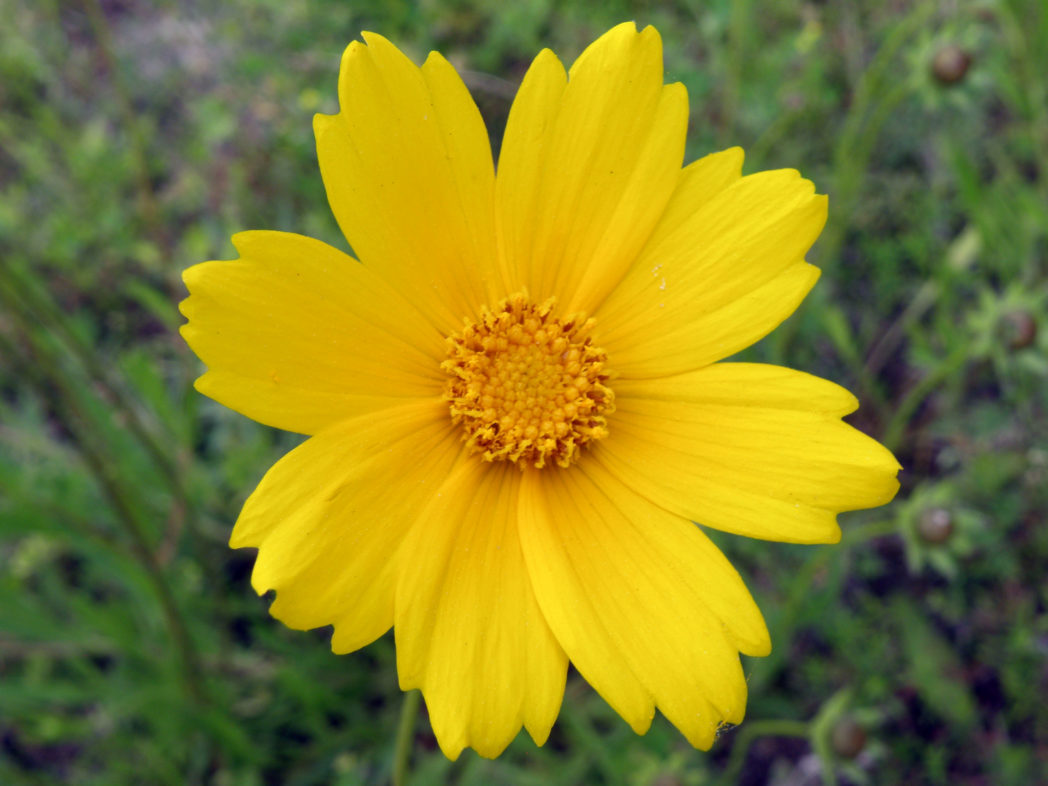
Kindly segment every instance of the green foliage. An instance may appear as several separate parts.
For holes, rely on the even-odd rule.
[[[565,4],[544,0],[437,0],[189,3],[92,0],[32,3],[0,2],[0,320],[0,782],[14,784],[371,784],[389,781],[400,700],[390,636],[351,656],[332,656],[325,633],[290,632],[269,617],[248,583],[253,556],[226,548],[230,527],[257,478],[298,438],[275,433],[198,396],[191,387],[200,367],[177,336],[180,270],[199,260],[232,256],[229,234],[248,227],[294,230],[345,247],[327,207],[313,151],[311,115],[334,109],[338,55],[363,28],[383,32],[417,59],[437,47],[462,69],[497,143],[513,92],[531,56],[547,45],[569,60],[597,34],[626,17],[657,25],[664,36],[668,77],[688,85],[692,114],[689,159],[734,143],[747,149],[747,170],[795,166],[831,195],[831,221],[811,257],[825,275],[800,312],[745,357],[802,368],[839,381],[862,398],[855,424],[887,442],[905,464],[901,497],[887,509],[844,517],[840,547],[797,547],[718,536],[764,608],[775,646],[769,658],[747,660],[751,695],[746,724],[725,732],[709,755],[691,750],[662,718],[640,739],[574,674],[550,742],[539,750],[523,734],[498,761],[443,759],[424,721],[415,728],[412,784],[1035,783],[1048,771],[1048,583],[1048,393],[1048,11],[1040,0],[880,3],[710,2]],[[842,741],[857,725],[866,739],[853,751]],[[942,53],[952,46],[964,56],[945,73]]]

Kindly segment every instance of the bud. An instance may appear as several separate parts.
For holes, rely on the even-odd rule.
[[[941,544],[947,541],[951,535],[953,530],[952,516],[949,511],[943,508],[929,508],[923,512],[918,523],[918,531],[922,540],[930,544]]]
[[[1037,335],[1037,324],[1033,316],[1027,310],[1008,312],[1002,319],[1002,331],[1010,349],[1015,350],[1023,349],[1033,344]]]
[[[934,55],[931,68],[934,77],[939,83],[947,86],[955,84],[963,80],[972,61],[971,56],[962,48],[954,44],[948,44],[941,47]]]
[[[867,737],[865,729],[851,716],[845,715],[837,720],[832,729],[830,737],[830,742],[835,753],[842,758],[853,759],[863,750]]]

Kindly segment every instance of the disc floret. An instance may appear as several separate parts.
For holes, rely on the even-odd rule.
[[[522,467],[571,466],[586,444],[604,438],[608,433],[606,417],[614,411],[614,396],[607,385],[606,352],[592,344],[589,333],[594,321],[577,314],[562,320],[554,315],[555,298],[534,305],[523,292],[501,301],[495,309],[483,308],[479,322],[468,320],[462,329],[447,338],[448,357],[441,366],[450,375],[445,390],[453,421],[462,425],[467,445],[487,461],[508,460]]]

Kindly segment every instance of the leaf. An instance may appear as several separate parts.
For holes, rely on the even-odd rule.
[[[900,601],[893,605],[893,613],[900,625],[904,652],[908,665],[907,675],[923,701],[937,714],[952,725],[962,730],[968,729],[975,725],[977,713],[973,698],[967,686],[962,680],[962,668],[960,660],[949,643],[933,627],[929,621],[904,602]]]

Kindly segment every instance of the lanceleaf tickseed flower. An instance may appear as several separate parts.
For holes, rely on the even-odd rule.
[[[281,232],[246,232],[233,237],[240,259],[202,263],[187,270],[184,337],[209,368],[196,384],[202,393],[265,424],[311,436],[270,470],[247,501],[232,533],[231,546],[259,548],[252,581],[258,593],[276,589],[271,614],[295,629],[333,625],[332,650],[350,653],[394,628],[400,687],[422,689],[439,746],[453,759],[468,745],[487,757],[498,755],[524,725],[538,745],[547,738],[562,701],[568,660],[639,734],[647,730],[657,706],[697,748],[710,748],[718,725],[742,721],[747,689],[738,654],[765,655],[771,648],[764,620],[736,571],[697,525],[779,542],[837,542],[837,512],[885,504],[897,491],[897,463],[888,451],[839,419],[858,405],[841,387],[803,373],[769,365],[718,362],[765,336],[795,309],[819,275],[803,258],[825,224],[826,200],[792,169],[740,176],[743,152],[735,147],[681,167],[689,109],[682,84],[664,84],[659,34],[619,25],[588,47],[567,73],[552,51],[541,51],[525,76],[508,119],[496,174],[484,124],[467,90],[447,60],[434,52],[419,69],[383,37],[367,33],[344,54],[339,82],[340,114],[314,118],[320,167],[330,204],[359,262],[317,240]]]

